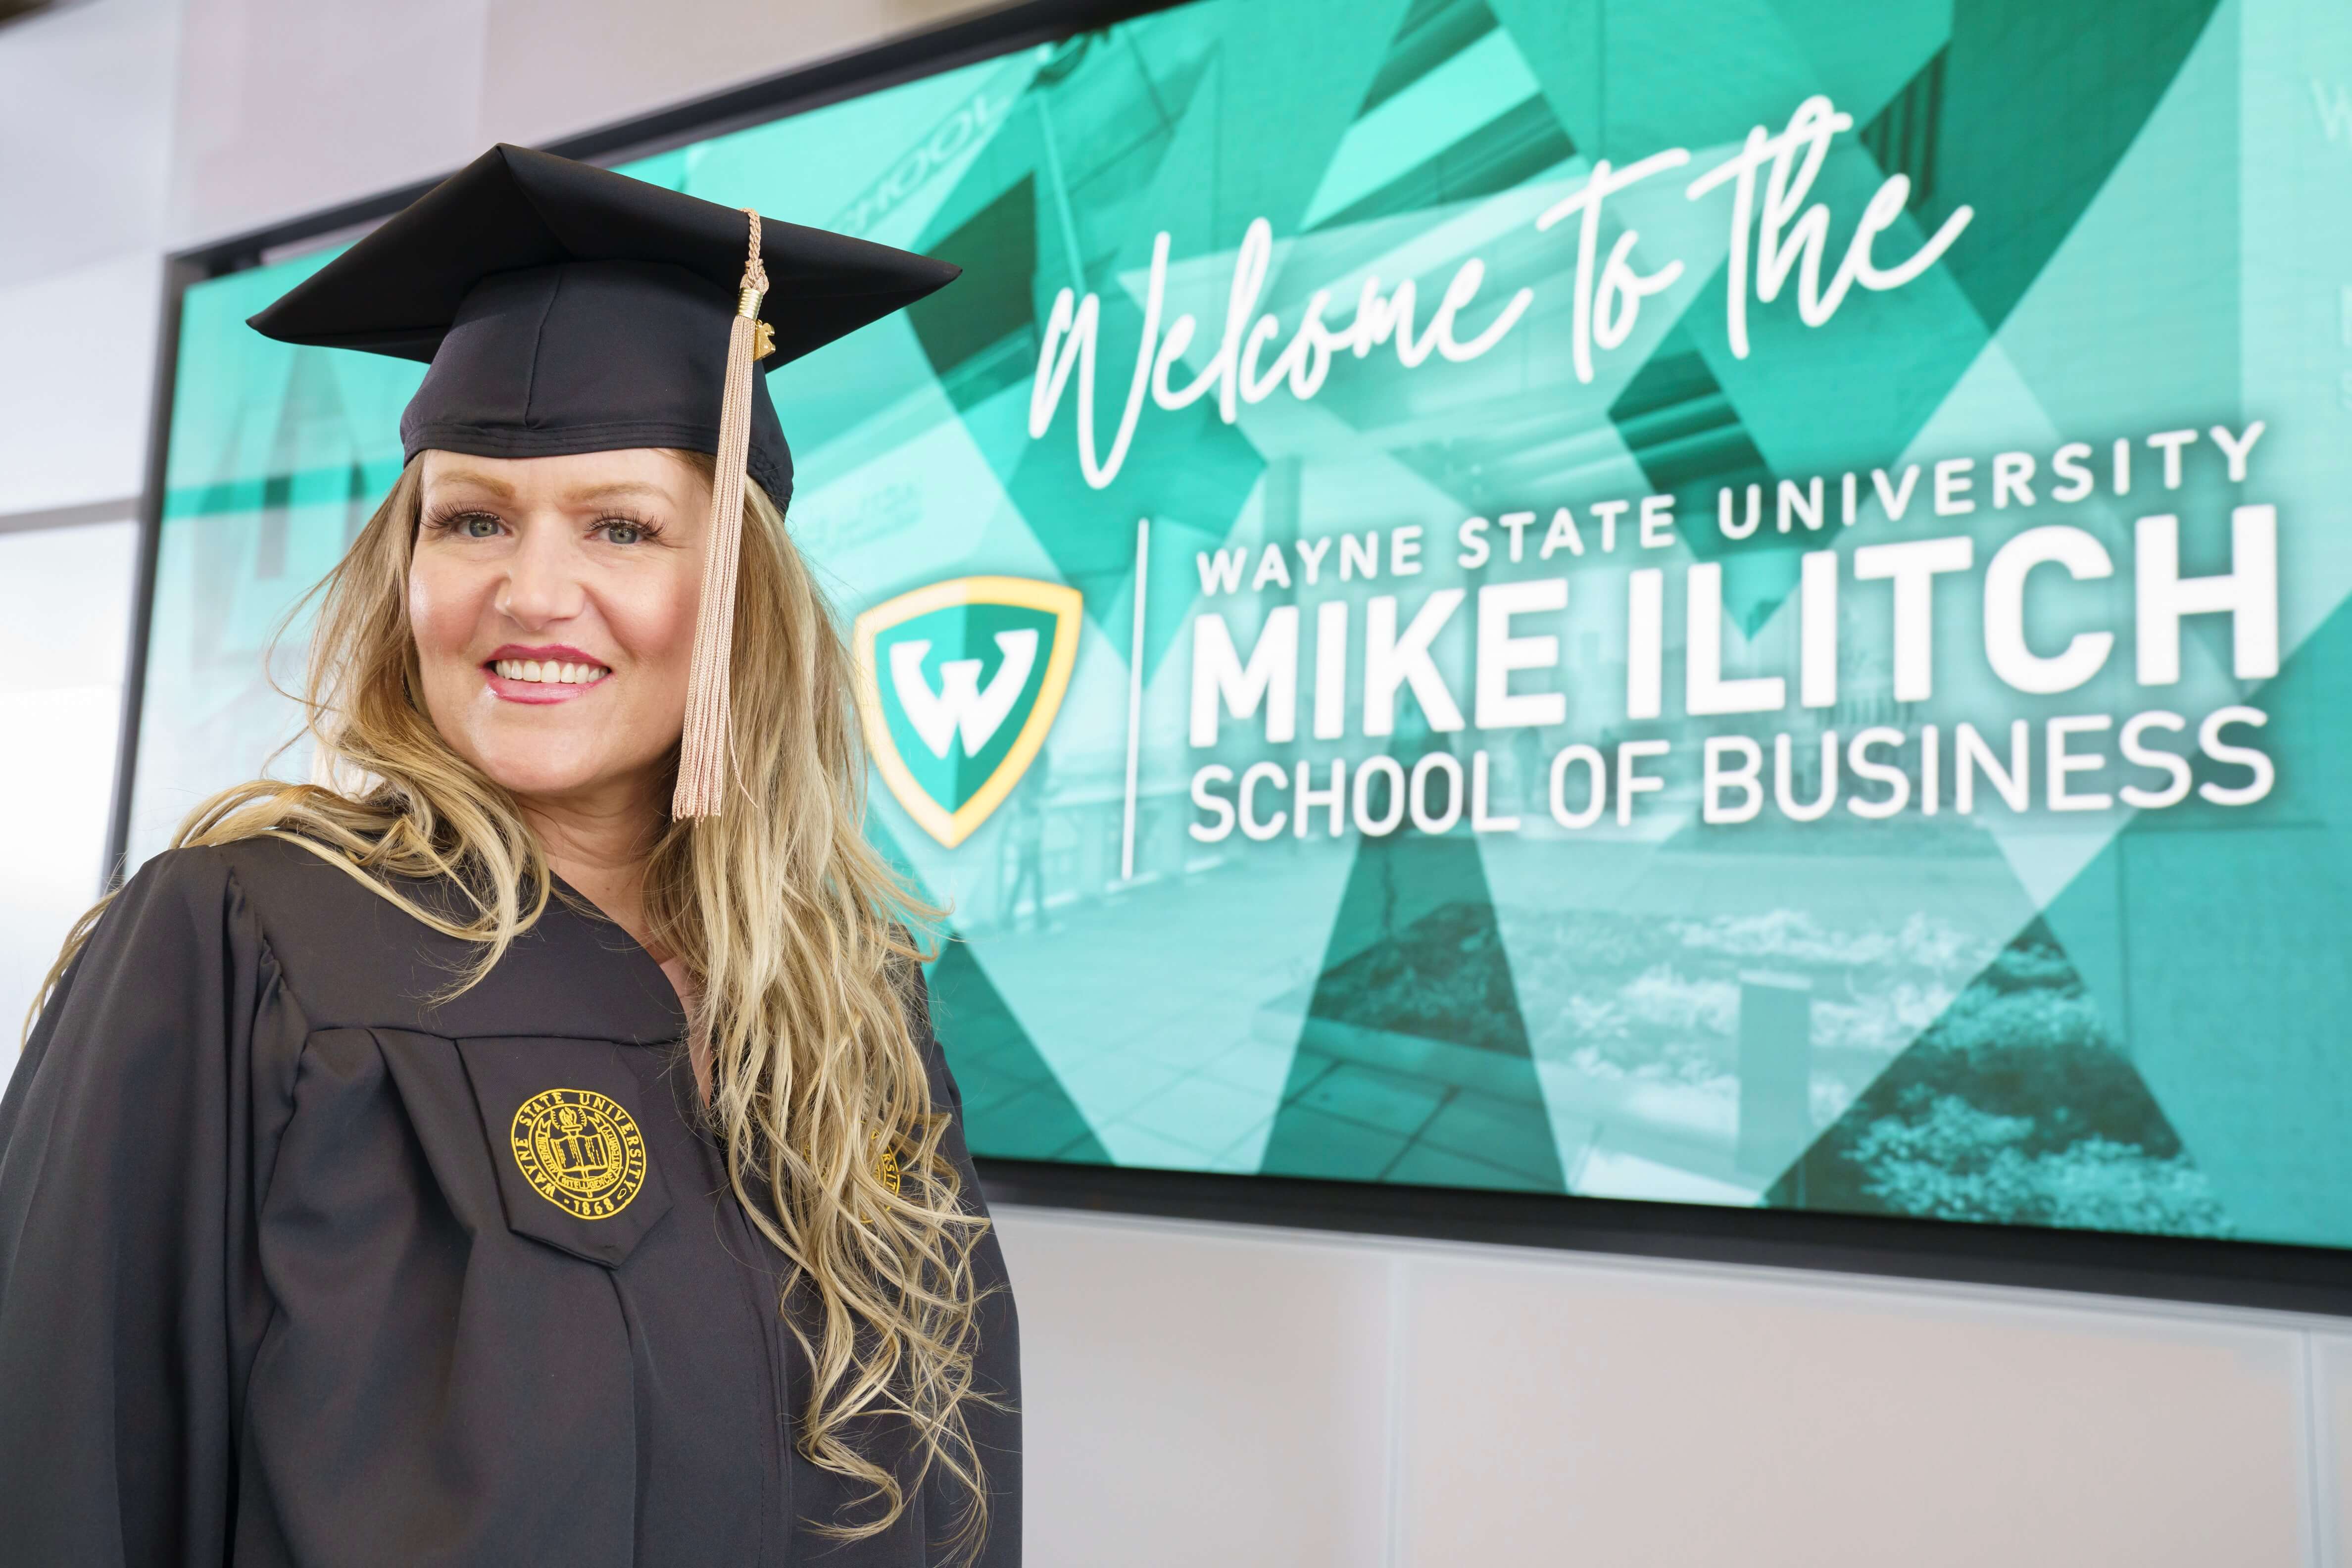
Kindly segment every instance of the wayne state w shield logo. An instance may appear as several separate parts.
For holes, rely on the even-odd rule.
[[[1003,802],[1036,757],[1066,693],[1079,641],[1081,594],[1066,585],[1012,577],[974,576],[937,583],[866,610],[855,622],[861,707],[868,748],[892,795],[927,832],[946,847],[959,846]]]

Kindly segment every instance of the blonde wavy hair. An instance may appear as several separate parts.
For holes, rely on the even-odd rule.
[[[987,1529],[987,1484],[963,1412],[999,1396],[973,1381],[979,1301],[971,1256],[988,1223],[967,1210],[908,1015],[921,950],[911,933],[937,921],[862,836],[866,769],[849,651],[780,510],[757,485],[746,485],[732,672],[733,801],[719,816],[666,821],[646,867],[645,906],[654,942],[683,962],[693,980],[689,1031],[709,1050],[713,1094],[706,1113],[723,1142],[734,1195],[790,1265],[781,1311],[814,1369],[796,1438],[805,1458],[866,1488],[850,1520],[817,1523],[845,1541],[879,1534],[906,1512],[910,1488],[887,1461],[853,1440],[878,1416],[898,1416],[911,1431],[917,1488],[937,1468],[962,1496],[953,1542],[975,1552]],[[455,992],[479,982],[558,893],[545,857],[515,797],[452,751],[425,713],[405,589],[422,498],[421,460],[412,462],[339,564],[320,585],[303,701],[320,778],[364,780],[350,790],[257,779],[214,795],[182,825],[173,847],[225,844],[271,834],[299,839],[428,926],[478,948]],[[35,1004],[36,1016],[106,908],[103,900],[77,924]],[[460,919],[418,903],[395,884],[415,878],[457,889]],[[677,453],[709,474],[709,458]],[[791,1306],[803,1289],[814,1311]]]

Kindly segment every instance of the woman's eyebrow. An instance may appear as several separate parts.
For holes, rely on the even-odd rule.
[[[566,499],[574,503],[611,500],[621,497],[642,497],[658,500],[667,499],[668,492],[660,487],[645,481],[623,480],[592,487],[570,492]]]
[[[512,500],[516,493],[511,485],[488,474],[477,470],[458,468],[443,472],[436,477],[437,485],[466,485],[486,491],[500,500]]]

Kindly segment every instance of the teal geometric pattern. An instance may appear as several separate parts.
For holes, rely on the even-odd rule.
[[[929,983],[974,1149],[982,1155],[2352,1246],[2352,7],[2314,0],[1202,0],[659,154],[628,172],[682,190],[959,261],[959,285],[770,376],[799,469],[791,525],[845,614],[950,577],[996,574],[1075,585],[1085,605],[1077,664],[1044,753],[1002,807],[948,850],[875,789],[872,835],[949,921]],[[302,623],[265,670],[270,630],[333,563],[398,472],[397,417],[418,366],[267,342],[240,325],[324,254],[207,281],[185,296],[133,822],[134,855],[287,735]],[[2259,710],[2277,784],[2257,805],[1923,815],[1708,825],[1687,766],[1626,821],[1555,826],[1549,763],[1562,747],[1798,731],[2010,723],[2236,704]],[[1425,311],[1468,258],[1486,268],[1465,335],[1520,288],[1531,303],[1495,353],[1404,370],[1389,348],[1336,360],[1316,395],[1144,411],[1115,479],[1096,489],[1075,460],[1075,390],[1033,437],[1030,399],[1046,319],[1062,289],[1097,300],[1097,447],[1117,427],[1142,331],[1156,237],[1167,236],[1165,308],[1203,326],[1162,368],[1180,385],[1207,367],[1245,229],[1262,217],[1274,239],[1259,304],[1289,330],[1321,289],[1344,321],[1365,279],[1416,281]],[[1478,588],[1550,575],[1570,584],[1555,668],[1514,688],[1564,696],[1559,723],[1448,733],[1408,694],[1388,736],[1310,734],[1318,610],[1465,591],[1433,653],[1466,708]],[[1877,254],[1905,257],[1967,206],[1974,216],[1944,258],[1900,289],[1855,294],[1822,326],[1750,297],[1746,354],[1730,340],[1727,206],[1680,188],[1819,93],[1849,116],[1811,191],[1832,212],[1832,263],[1884,180],[1910,182]],[[2080,690],[2023,697],[1990,674],[1968,586],[1936,600],[1934,698],[1895,699],[1885,588],[1854,577],[1861,545],[1965,533],[1978,565],[2024,528],[2060,521],[2090,534],[2117,564],[2027,630],[2044,654],[2076,629],[2116,627],[2115,658]],[[1822,713],[1685,718],[1679,598],[1669,598],[1665,719],[1628,716],[1627,567],[1720,567],[1726,674],[1794,674],[1802,554],[1842,555],[1840,697]],[[2239,682],[2221,616],[2187,619],[2180,684],[2155,692],[2132,679],[2134,522],[2177,514],[2189,573],[2224,570],[2231,506],[2278,508],[2281,674]],[[1685,146],[1691,167],[1612,198],[1600,248],[1635,228],[1634,267],[1685,266],[1585,380],[1574,374],[1575,229],[1533,223],[1593,172]],[[1218,613],[1244,653],[1278,611],[1300,616],[1299,733],[1227,716],[1212,747],[1190,743],[1196,626]],[[1471,778],[1499,830],[1337,831],[1295,784],[1433,759]],[[2053,452],[2263,421],[2244,484],[2201,436],[2173,489],[2143,443],[2131,493],[2051,499]],[[1862,475],[1857,524],[1727,540],[1714,526],[1720,494]],[[1462,565],[1456,527],[1566,506],[1584,529],[1569,555]],[[1421,525],[1422,569],[1412,580],[1307,578],[1299,546]],[[1867,476],[1974,458],[1983,505],[1967,515],[1889,517]],[[1259,771],[1270,834],[1203,842],[1192,785],[1202,766]],[[1672,496],[1672,549],[1604,548],[1591,503]],[[2007,450],[2036,455],[2035,503],[1995,509],[1982,469]],[[1236,551],[1253,581],[1213,597],[1202,562]],[[1141,703],[1129,813],[1129,693]],[[2200,757],[2192,784],[2244,781]]]
[[[1561,1193],[1566,1188],[1516,988],[1475,841],[1460,831],[1439,836],[1369,837],[1358,848],[1260,1169],[1266,1173]]]

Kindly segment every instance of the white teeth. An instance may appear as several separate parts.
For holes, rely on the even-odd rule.
[[[499,678],[524,682],[585,685],[593,683],[611,672],[605,667],[593,664],[578,664],[558,661],[501,659],[494,661],[493,668]]]

